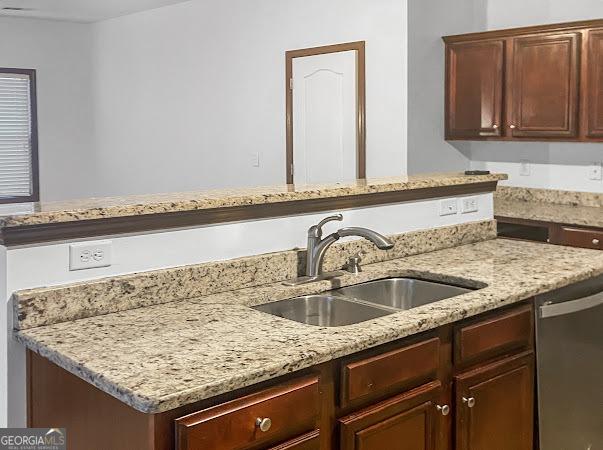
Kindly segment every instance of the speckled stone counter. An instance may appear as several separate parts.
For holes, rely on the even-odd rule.
[[[507,175],[497,174],[478,176],[469,176],[459,173],[443,173],[412,176],[372,179],[326,185],[283,185],[268,187],[254,187],[224,190],[214,190],[198,192],[90,199],[78,201],[58,202],[28,204],[23,213],[14,213],[0,214],[0,229],[25,226],[64,223],[89,220],[196,211],[209,209],[268,204],[283,202],[332,198],[421,189],[495,182],[506,179]]]
[[[306,250],[293,249],[284,251],[229,260],[110,277],[97,280],[59,286],[45,287],[19,291],[13,294],[14,328],[25,329],[158,304],[204,296],[217,293],[271,284],[293,278],[304,273]],[[325,256],[323,267],[326,271],[341,269],[350,256],[361,255],[363,265],[496,238],[496,221],[488,220],[387,236],[396,244],[390,251],[380,251],[368,240],[355,240],[333,244]],[[279,293],[274,286],[267,292],[267,300],[275,298]],[[309,293],[313,286],[305,286],[299,291]],[[290,295],[293,290],[289,289],[280,295]]]
[[[487,287],[463,295],[351,326],[332,328],[307,326],[250,309],[248,306],[266,302],[272,291],[285,298],[301,294],[302,287],[284,289],[280,283],[152,306],[25,330],[16,333],[17,339],[31,349],[138,410],[149,413],[161,412],[308,367],[522,300],[576,282],[603,274],[603,252],[499,239],[367,265],[359,276],[349,275],[331,282],[325,281],[307,287],[311,292],[387,277],[406,275]]]
[[[541,189],[537,189],[506,187],[499,187],[495,195],[495,216],[503,217],[590,227],[603,227],[603,194],[596,193],[576,192]]]

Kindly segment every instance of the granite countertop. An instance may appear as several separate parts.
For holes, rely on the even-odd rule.
[[[324,185],[280,185],[268,187],[251,187],[223,190],[212,190],[197,192],[101,198],[60,202],[31,203],[5,208],[0,207],[0,229],[24,226],[53,224],[87,220],[115,218],[167,213],[196,211],[208,209],[267,204],[283,202],[342,197],[450,186],[495,182],[508,178],[503,174],[496,174],[477,176],[468,176],[461,173],[440,173],[361,180]]]
[[[599,193],[564,191],[548,189],[541,189],[500,186],[495,195],[495,216],[555,223],[580,226],[597,227],[603,228],[603,194]]]
[[[336,281],[342,286],[392,276],[419,276],[429,279],[458,282],[487,287],[463,295],[351,326],[332,328],[308,326],[253,310],[249,306],[259,303],[271,289],[283,290],[281,283],[146,307],[15,332],[16,338],[29,348],[145,414],[162,412],[305,368],[519,301],[603,273],[603,252],[501,239],[495,239],[478,243],[367,265],[359,276],[348,275]],[[327,291],[332,284],[323,280],[321,287]],[[291,293],[300,294],[299,287]],[[317,285],[308,288],[316,291]]]
[[[603,209],[599,207],[577,206],[537,202],[529,202],[518,200],[496,199],[494,205],[496,217],[503,217],[555,223],[571,225],[603,228]]]

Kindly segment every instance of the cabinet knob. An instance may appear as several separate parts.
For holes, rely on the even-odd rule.
[[[595,245],[599,245],[600,241],[600,240],[595,238],[595,239],[592,240],[592,243]]]
[[[511,129],[515,129],[516,127],[516,125],[512,124],[509,126]]]
[[[262,432],[266,432],[270,430],[272,423],[271,419],[269,418],[257,418],[256,421],[256,425]]]
[[[494,129],[498,129],[500,127],[496,124],[495,124],[491,127]]]
[[[441,406],[442,405],[436,405],[436,409],[444,416],[445,416],[449,415],[450,411],[450,409],[449,405],[445,405]]]
[[[462,399],[465,404],[470,408],[472,408],[475,406],[476,402],[475,398],[471,397],[468,398],[464,397]]]

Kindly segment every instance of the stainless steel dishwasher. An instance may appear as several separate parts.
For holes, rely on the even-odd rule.
[[[589,280],[536,297],[536,311],[537,361],[540,450],[603,450],[603,275]]]

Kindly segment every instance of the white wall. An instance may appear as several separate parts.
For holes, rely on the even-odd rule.
[[[217,0],[191,1],[92,24],[0,17],[0,66],[38,68],[41,189],[43,201],[86,197],[195,190],[234,186],[268,185],[285,182],[285,50],[359,40],[367,41],[367,170],[369,177],[406,174],[406,0],[288,0]],[[260,167],[252,167],[251,152],[260,152]]]
[[[409,82],[408,105],[408,173],[452,171],[463,171],[469,168],[470,163],[468,157],[452,145],[444,141],[444,91],[445,57],[442,36],[483,30],[486,23],[486,4],[481,0],[456,0],[452,2],[443,0],[409,1],[408,12],[409,21],[408,36],[408,78]]]
[[[472,160],[472,168],[509,173],[509,180],[500,184],[516,186],[595,192],[603,192],[603,181],[588,180],[588,166],[595,162],[603,163],[603,144],[541,143],[537,142],[529,143],[483,143],[473,142],[458,145]],[[565,0],[488,0],[487,30],[599,18],[603,18],[603,3],[599,0],[576,0],[569,2]],[[525,176],[520,175],[521,160],[531,161],[530,175]]]
[[[93,156],[92,147],[91,61],[90,57],[91,31],[88,25],[71,23],[0,17],[0,67],[30,68],[37,69],[39,143],[41,196],[43,200],[53,200],[73,197],[76,192],[79,197],[93,195],[89,182],[93,174],[89,159]]]
[[[203,188],[276,184],[285,181],[285,50],[360,40],[366,40],[367,76],[367,172],[369,176],[399,175],[406,171],[406,0],[253,0],[214,0],[189,2],[101,22],[94,25],[94,75],[97,142],[95,157],[97,192],[103,195],[191,190]],[[251,167],[251,152],[260,152],[260,167]]]

